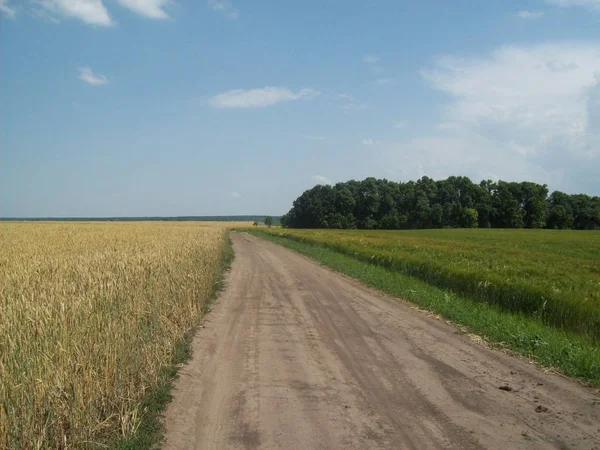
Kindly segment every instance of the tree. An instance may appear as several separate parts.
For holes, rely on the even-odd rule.
[[[596,201],[599,197],[593,197],[583,194],[579,194],[570,196],[573,207],[574,223],[574,228],[582,230],[591,230],[600,228],[600,224],[597,219],[598,209],[598,202]]]
[[[573,208],[571,198],[569,195],[559,191],[554,191],[547,199],[548,218],[547,219],[547,227],[551,229],[568,229],[572,228],[574,223]]]
[[[524,224],[526,228],[542,228],[546,226],[546,212],[547,208],[546,199],[548,195],[547,185],[541,185],[530,182],[523,182],[519,184],[520,198],[520,202],[525,213],[524,220]]]
[[[462,218],[461,223],[462,227],[467,228],[478,228],[478,211],[473,208],[463,208],[462,213]]]
[[[380,202],[379,185],[381,181],[371,177],[366,179],[360,183],[360,187],[358,193],[358,197],[356,201],[356,214],[359,227],[367,229],[377,228],[376,217],[378,214],[380,207]]]
[[[511,183],[499,181],[495,193],[493,200],[495,212],[494,213],[493,226],[503,228],[522,228],[524,224],[525,211],[522,208],[519,200],[520,194],[518,183]]]
[[[264,223],[269,227],[271,227],[273,223],[273,218],[271,216],[267,216]]]
[[[432,225],[435,228],[442,228],[443,224],[443,208],[440,204],[436,203],[431,207],[430,212],[431,217]]]
[[[289,214],[284,214],[280,219],[280,223],[282,227],[288,227],[289,225]]]
[[[491,227],[491,221],[494,211],[492,201],[493,191],[495,188],[495,184],[489,180],[480,182],[480,185],[475,186],[475,195],[474,206],[478,213],[478,227],[483,228],[487,228]]]
[[[547,186],[531,182],[493,182],[487,179],[475,185],[468,177],[452,176],[444,180],[435,181],[428,177],[423,177],[417,181],[395,182],[384,179],[368,178],[362,181],[351,180],[331,186],[318,185],[302,193],[294,202],[290,211],[281,218],[281,225],[294,228],[379,229],[411,229],[452,227],[557,228],[600,229],[600,198],[583,195],[569,195],[556,191],[549,196]]]
[[[572,217],[563,205],[556,205],[551,208],[547,222],[548,227],[552,229],[568,229],[572,227],[573,222]]]
[[[431,228],[431,210],[428,197],[424,193],[420,193],[417,198],[414,208],[412,212],[412,219],[411,221],[414,228]]]

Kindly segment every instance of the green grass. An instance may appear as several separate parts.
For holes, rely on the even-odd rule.
[[[192,354],[191,343],[195,330],[191,330],[174,346],[172,359],[169,364],[162,367],[156,387],[148,391],[142,400],[142,407],[144,414],[138,428],[134,434],[126,438],[117,440],[109,444],[109,448],[115,450],[143,450],[155,448],[159,448],[165,430],[161,417],[166,407],[172,398],[171,393],[174,386],[174,382],[178,377],[179,368],[191,358]],[[224,287],[225,273],[230,268],[234,258],[234,254],[231,242],[228,236],[227,243],[223,250],[220,270],[215,275],[216,280],[212,296],[206,301],[202,308],[203,314],[210,313],[213,302]]]
[[[394,296],[405,299],[421,307],[432,311],[482,337],[493,346],[507,349],[534,360],[542,366],[553,368],[569,376],[578,378],[600,388],[600,343],[589,335],[575,333],[568,330],[562,330],[546,325],[539,317],[504,309],[497,305],[473,300],[405,274],[375,264],[369,263],[319,244],[291,239],[285,234],[264,230],[248,230],[252,233],[296,251],[314,259],[326,266]]]
[[[299,241],[321,245],[352,257],[421,279],[431,284],[451,290],[468,298],[499,306],[507,310],[537,316],[545,323],[561,329],[574,331],[600,339],[600,233],[591,231],[515,230],[482,229],[478,230],[361,231],[353,230],[309,230],[271,229],[270,233]]]

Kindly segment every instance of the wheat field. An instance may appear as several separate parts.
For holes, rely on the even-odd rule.
[[[320,230],[269,229],[272,234],[324,246],[352,257],[421,279],[433,285],[451,290],[473,300],[486,302],[508,310],[538,317],[548,325],[592,336],[600,340],[600,234],[596,231],[517,229],[445,229],[423,230]]]
[[[175,343],[181,340],[185,333],[199,323],[204,302],[213,294],[227,240],[226,224],[190,222],[74,223],[0,223],[0,381],[0,448],[102,448],[102,443],[134,432],[143,413],[140,407],[140,397],[155,385],[161,366],[170,360]]]

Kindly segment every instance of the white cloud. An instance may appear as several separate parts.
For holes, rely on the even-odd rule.
[[[166,19],[169,17],[163,8],[172,0],[117,0],[124,7],[138,14],[151,19]]]
[[[569,124],[586,120],[586,91],[596,86],[596,75],[600,70],[600,44],[548,44],[529,47],[509,46],[498,49],[487,58],[477,59],[467,59],[448,56],[437,59],[435,69],[421,73],[434,87],[455,97],[448,111],[448,115],[455,120],[481,125],[488,122],[519,124],[521,129],[536,126],[544,127]]]
[[[297,100],[310,98],[319,95],[319,92],[312,89],[303,89],[297,92],[294,92],[287,88],[279,87],[267,87],[263,88],[253,89],[248,90],[240,89],[231,90],[214,96],[211,100],[211,105],[218,108],[261,108],[274,105],[278,103]]]
[[[331,180],[324,176],[320,175],[315,175],[313,176],[312,177],[313,181],[317,182],[319,184],[325,185],[329,185],[333,184]]]
[[[303,138],[308,140],[317,141],[323,141],[327,139],[325,136],[306,135],[304,135]]]
[[[467,175],[477,182],[481,179],[527,181],[533,180],[548,183],[553,188],[557,188],[561,182],[561,175],[559,171],[536,164],[523,164],[524,156],[508,146],[500,146],[495,141],[476,134],[465,134],[457,136],[434,136],[417,138],[406,142],[382,144],[381,150],[385,166],[390,176],[404,180],[415,179],[426,175],[438,180],[453,175]]]
[[[237,192],[232,192],[230,195],[231,198],[236,199],[240,199],[242,198],[241,194],[240,194]]]
[[[365,109],[369,106],[363,103],[358,102],[351,94],[343,93],[336,96],[345,103],[342,106],[344,110],[348,112],[353,111]]]
[[[378,84],[387,84],[391,79],[381,78],[381,75],[385,73],[386,69],[382,65],[378,64],[380,60],[379,56],[375,55],[367,55],[363,57],[363,62],[368,65],[369,68],[374,75],[380,76],[380,78],[373,83]]]
[[[239,11],[233,6],[229,0],[208,0],[208,4],[213,11],[219,12],[223,14],[228,18],[234,20],[239,19]]]
[[[36,19],[48,21],[55,24],[59,24],[60,20],[50,11],[48,9],[39,7],[34,7],[29,10],[29,14]]]
[[[441,122],[435,126],[439,130],[455,130],[460,129],[460,124],[455,122],[449,121],[444,121],[446,122]]]
[[[383,86],[391,84],[393,81],[393,79],[391,78],[379,78],[375,80],[374,79],[373,84],[379,86]]]
[[[413,142],[416,152],[411,154],[415,161],[446,162],[453,173],[496,172],[497,177],[510,179],[523,178],[549,183],[554,187],[588,192],[600,189],[600,130],[600,44],[567,42],[528,46],[504,46],[483,58],[464,58],[447,56],[437,59],[435,69],[421,72],[433,87],[450,95],[453,99],[442,112],[442,121],[437,128],[454,133],[451,138],[434,136]],[[437,146],[437,150],[425,150],[428,145]]]
[[[80,79],[91,85],[97,86],[102,85],[108,83],[108,79],[103,75],[96,75],[89,66],[78,68],[79,72],[79,79]]]
[[[68,18],[74,18],[79,19],[88,24],[102,26],[112,26],[114,23],[103,3],[102,0],[39,0],[39,4],[50,13]]]
[[[405,129],[407,126],[407,122],[405,121],[399,121],[394,124],[394,128],[399,129]]]
[[[0,12],[7,17],[13,20],[16,16],[16,11],[15,9],[10,7],[9,4],[9,0],[0,0]]]
[[[362,144],[367,146],[371,146],[375,144],[377,142],[371,139],[362,139],[361,142]]]
[[[546,3],[549,4],[561,7],[583,7],[600,12],[600,0],[546,0]]]
[[[344,105],[344,109],[347,111],[355,111],[362,110],[368,108],[368,105],[364,103],[358,103],[352,102],[354,103],[351,103]]]
[[[544,12],[538,11],[530,11],[522,10],[517,13],[517,16],[522,19],[534,20],[540,18],[544,15]]]

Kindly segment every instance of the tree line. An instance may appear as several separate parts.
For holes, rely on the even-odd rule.
[[[582,194],[570,195],[556,190],[549,195],[548,186],[530,182],[512,182],[484,180],[477,184],[463,176],[452,176],[444,180],[434,180],[425,176],[416,181],[395,182],[384,179],[368,178],[362,181],[351,180],[333,185],[318,185],[304,192],[294,201],[291,210],[280,219],[283,226],[295,228],[326,228],[393,229],[418,229],[451,227],[580,229],[581,230],[600,229],[600,197]]]

